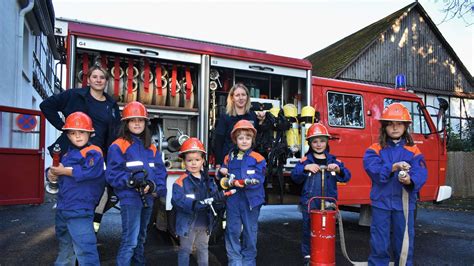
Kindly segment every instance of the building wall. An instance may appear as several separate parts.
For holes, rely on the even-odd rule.
[[[449,56],[448,52],[429,26],[415,9],[413,11],[403,16],[393,24],[391,28],[384,33],[354,62],[338,77],[342,79],[376,83],[394,88],[396,74],[405,74],[407,86],[415,91],[424,101],[426,105],[438,106],[437,96],[447,100],[450,105],[447,115],[449,125],[454,133],[461,134],[461,126],[466,127],[468,119],[474,117],[474,99],[469,99],[455,94],[455,92],[474,93],[474,89],[468,82],[453,58]],[[437,110],[433,108],[428,108],[435,123]]]
[[[14,38],[17,34],[19,7],[16,1],[0,1],[0,21],[2,36],[0,39],[0,49],[2,56],[0,67],[0,79],[1,81],[0,86],[2,93],[0,93],[0,105],[11,106],[15,104],[14,98],[16,70],[15,63],[16,65],[17,43],[17,38]]]
[[[453,58],[449,56],[448,52],[421,15],[416,9],[403,16],[393,24],[391,28],[384,33],[354,62],[337,78],[344,79],[370,81],[392,85],[397,74],[405,74],[407,79],[407,85],[417,91],[435,94],[452,94],[452,92],[474,92],[473,87],[468,82]]]
[[[39,110],[39,105],[45,97],[52,96],[54,89],[54,60],[51,49],[48,44],[47,37],[42,33],[33,33],[33,28],[40,28],[34,16],[25,17],[24,25],[19,26],[19,15],[21,8],[17,0],[9,0],[5,1],[0,1],[0,21],[2,37],[0,39],[0,49],[2,56],[0,63],[0,105],[11,107]],[[31,133],[27,134],[18,131],[13,122],[18,114],[11,115],[6,113],[0,118],[0,135],[4,137],[0,142],[0,147],[7,147],[22,148],[33,147],[39,140],[39,136]],[[46,146],[48,146],[56,139],[60,132],[59,132],[46,121]],[[18,27],[21,27],[23,32],[23,39],[20,40]],[[46,156],[46,165],[50,165],[49,156]],[[18,61],[19,56],[20,48],[23,58]],[[21,68],[21,72],[17,71]]]

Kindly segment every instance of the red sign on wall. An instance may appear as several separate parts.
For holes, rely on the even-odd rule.
[[[31,132],[37,125],[38,120],[37,122],[36,116],[27,114],[21,114],[16,117],[16,124],[21,131],[27,132]]]

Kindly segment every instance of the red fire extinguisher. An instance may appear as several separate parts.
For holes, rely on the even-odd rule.
[[[335,256],[336,226],[336,220],[338,211],[338,207],[335,199],[328,197],[313,197],[308,202],[308,213],[310,214],[311,238],[311,246],[310,265],[336,265]],[[316,199],[321,199],[321,210],[311,209],[311,202]],[[335,210],[325,210],[325,200],[334,202]]]

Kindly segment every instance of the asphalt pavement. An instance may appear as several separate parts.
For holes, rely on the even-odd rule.
[[[423,208],[419,208],[416,222],[415,255],[415,265],[474,265],[474,211],[469,207],[463,208],[455,203],[446,207],[434,206],[430,204],[423,204]],[[52,265],[57,254],[57,243],[54,233],[54,213],[52,200],[49,197],[43,205],[0,206],[0,266],[9,265]],[[266,206],[262,208],[259,224],[257,265],[303,265],[300,253],[301,215],[295,205],[287,206]],[[119,211],[111,210],[105,214],[101,229],[98,235],[98,248],[102,265],[114,265],[116,253],[120,242],[121,224]],[[358,213],[342,212],[347,249],[352,261],[365,261],[369,254],[369,228],[357,225]],[[177,247],[167,234],[152,228],[149,232],[146,247],[146,255],[149,265],[177,265]],[[222,240],[210,246],[210,265],[226,265],[227,261],[224,244]],[[336,243],[336,259],[337,265],[351,265],[342,255],[338,236]],[[193,259],[191,265],[196,265]]]

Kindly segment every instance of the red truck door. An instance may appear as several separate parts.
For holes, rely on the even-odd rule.
[[[369,197],[370,193],[370,181],[366,174],[361,166],[361,160],[365,151],[372,143],[369,120],[366,115],[366,111],[369,106],[365,103],[368,99],[367,93],[361,91],[351,90],[344,88],[322,86],[321,91],[323,98],[321,119],[324,124],[328,126],[328,129],[331,136],[329,143],[331,153],[336,155],[351,171],[352,177],[350,184],[338,184],[339,200],[339,204],[363,204],[370,203]]]
[[[39,204],[43,202],[44,196],[44,153],[45,139],[44,141],[45,122],[41,112],[34,110],[23,109],[10,107],[0,106],[0,167],[2,170],[0,181],[0,205],[25,204]]]

